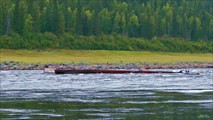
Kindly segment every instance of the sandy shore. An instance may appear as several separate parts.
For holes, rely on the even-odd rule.
[[[171,68],[169,69],[193,68],[213,68],[213,63],[186,63],[168,64],[136,64],[132,63],[126,64],[115,64],[117,63],[111,64],[98,64],[92,65],[86,64],[80,63],[82,64],[21,64],[17,62],[9,61],[11,62],[4,62],[0,63],[0,70],[43,70],[45,66],[53,66],[57,68],[68,69],[141,69],[145,68],[152,69],[166,69]]]

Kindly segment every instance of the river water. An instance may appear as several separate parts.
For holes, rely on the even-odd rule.
[[[107,120],[112,119],[130,119],[139,120],[143,119],[148,120],[160,119],[164,120],[167,119],[172,120],[185,119],[189,120],[202,119],[209,120],[213,119],[213,69],[188,69],[193,72],[199,72],[199,75],[173,74],[66,74],[62,75],[50,74],[46,74],[39,70],[17,70],[1,71],[0,91],[1,89],[0,98],[0,119],[66,119],[64,120],[73,119]]]

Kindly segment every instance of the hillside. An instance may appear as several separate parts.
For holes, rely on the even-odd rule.
[[[212,52],[213,28],[213,2],[210,0],[130,0],[51,0],[1,0],[0,4],[2,6],[0,10],[1,17],[0,22],[0,37],[1,43],[0,48],[13,49],[39,49],[54,48],[77,49],[102,49],[125,50],[145,50],[179,52]]]

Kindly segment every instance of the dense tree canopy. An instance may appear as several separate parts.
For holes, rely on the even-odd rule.
[[[118,34],[125,35],[129,37],[141,37],[151,39],[156,36],[159,37],[167,36],[187,39],[188,40],[213,40],[213,2],[210,0],[1,0],[1,6],[0,13],[1,17],[0,22],[0,34],[3,35],[13,33],[17,33],[21,35],[28,35],[32,33],[38,33],[51,32],[55,34],[68,33],[87,36],[105,34]]]

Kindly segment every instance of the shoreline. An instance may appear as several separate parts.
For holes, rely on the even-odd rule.
[[[185,63],[167,64],[159,64],[155,63],[151,64],[152,63],[143,64],[131,63],[123,64],[115,63],[111,63],[105,64],[107,63],[101,64],[86,64],[82,63],[76,64],[23,64],[16,62],[11,61],[9,62],[4,62],[0,63],[0,70],[44,70],[45,66],[52,66],[56,68],[65,69],[145,69],[143,68],[150,69],[179,69],[198,68],[213,68],[213,63]]]

